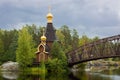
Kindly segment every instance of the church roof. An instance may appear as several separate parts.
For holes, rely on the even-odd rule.
[[[45,37],[46,35],[47,39],[46,41],[55,41],[56,40],[56,36],[55,33],[56,35],[55,31],[56,32],[54,28],[52,23],[47,23],[46,32]]]
[[[45,48],[46,53],[47,52],[50,52],[50,48],[46,43]]]

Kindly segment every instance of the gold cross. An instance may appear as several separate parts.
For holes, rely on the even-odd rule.
[[[51,12],[51,6],[48,7],[49,12]]]
[[[43,36],[45,36],[45,29],[43,27]]]

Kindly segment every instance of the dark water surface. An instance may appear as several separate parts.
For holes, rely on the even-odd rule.
[[[74,71],[73,73],[67,74],[69,73],[65,73],[59,74],[61,73],[55,74],[55,73],[44,75],[32,75],[23,73],[9,72],[1,72],[0,75],[0,80],[120,80],[120,68],[116,68],[116,66],[113,70],[113,68],[107,68],[109,69],[104,68],[100,69],[101,68],[97,68],[96,70],[94,69],[90,71],[76,71],[78,72]]]

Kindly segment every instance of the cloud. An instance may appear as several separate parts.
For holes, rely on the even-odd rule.
[[[46,19],[45,17],[48,11],[48,6],[51,5],[52,7],[52,12],[54,16],[54,20],[53,21],[56,28],[61,26],[65,24],[69,26],[70,28],[74,28],[78,30],[80,35],[87,32],[88,36],[93,36],[98,35],[103,37],[109,35],[109,36],[113,34],[119,34],[120,27],[120,0],[57,0],[59,1],[51,0],[0,0],[0,17],[1,15],[0,22],[0,28],[6,29],[9,28],[11,29],[15,27],[8,27],[12,24],[13,25],[27,24],[25,23],[32,24],[46,25]],[[18,26],[17,28],[19,28]]]

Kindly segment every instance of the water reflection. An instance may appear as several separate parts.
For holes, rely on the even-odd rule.
[[[74,76],[80,80],[120,80],[120,68],[118,67],[103,67],[105,68],[101,67],[103,68],[97,67],[93,67],[93,69],[92,67],[90,71],[81,71],[73,72],[73,76]],[[81,75],[81,76],[80,77],[80,75]]]
[[[3,72],[1,73],[3,78],[6,79],[15,80],[19,77],[18,76],[17,72]]]
[[[99,71],[98,69],[98,72],[93,70],[89,71],[80,71],[74,72],[70,74],[66,73],[63,73],[59,74],[61,73],[55,74],[55,73],[36,75],[32,75],[28,73],[23,72],[22,74],[22,72],[18,73],[14,72],[4,72],[0,73],[0,80],[120,80],[120,68],[116,69],[111,68],[102,70]],[[97,70],[96,68],[95,70]]]
[[[45,80],[45,74],[40,74],[42,75],[37,74],[39,75],[34,75],[27,73],[23,72],[25,73],[20,72],[22,73],[19,73],[19,77],[15,80]]]
[[[53,73],[45,75],[46,74],[36,75],[32,75],[24,73],[23,73],[21,74],[20,74],[17,80],[69,80],[67,75],[65,74],[57,74]]]

